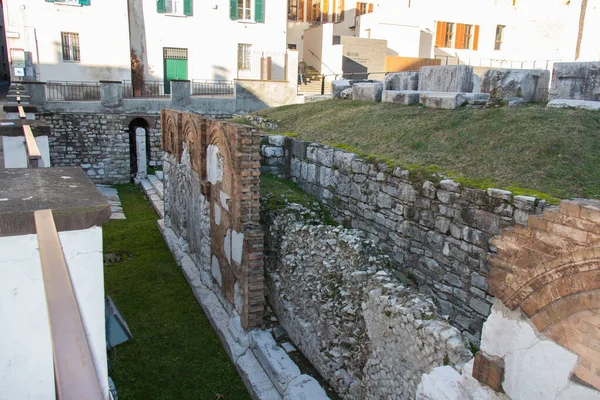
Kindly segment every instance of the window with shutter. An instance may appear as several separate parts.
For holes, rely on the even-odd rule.
[[[495,39],[495,44],[494,49],[497,50],[501,50],[501,48],[503,40],[503,34],[505,26],[501,25],[497,25]]]
[[[438,21],[436,25],[436,40],[435,47],[444,47],[445,43],[446,27],[447,23],[446,22]]]
[[[307,0],[306,22],[310,22],[313,20],[312,17],[312,4],[313,0]]]
[[[344,0],[338,0],[338,11],[337,15],[336,22],[343,22],[344,20],[344,13],[345,15],[344,6]]]
[[[264,14],[263,1],[265,0],[254,0],[254,10],[255,10],[254,14],[254,18],[255,22],[260,23],[264,23]]]
[[[157,12],[175,15],[181,15],[192,16],[193,14],[192,4],[193,0],[157,0]]]
[[[473,40],[473,44],[472,49],[474,50],[478,50],[479,31],[480,27],[479,25],[475,25],[474,27]]]
[[[298,20],[299,22],[303,22],[304,20],[304,7],[305,3],[304,0],[299,0],[298,11]]]

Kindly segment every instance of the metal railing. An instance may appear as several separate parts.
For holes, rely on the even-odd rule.
[[[524,69],[548,69],[556,62],[560,62],[560,59],[534,60],[514,60],[489,58],[471,57],[462,58],[454,56],[435,55],[435,59],[442,59],[442,65],[468,65],[476,67],[497,68]]]
[[[101,99],[100,86],[100,82],[72,82],[64,81],[58,82],[55,81],[46,83],[46,97],[48,101],[98,101]]]
[[[191,96],[234,96],[234,81],[218,80],[191,80]]]
[[[134,88],[131,81],[122,81],[123,94],[123,98],[129,99],[134,98],[161,98],[170,97],[170,93],[165,93],[165,85],[163,81],[152,81],[146,80],[141,88]]]
[[[29,125],[23,125],[24,136],[25,138],[26,150],[28,157],[28,166],[31,168],[39,168],[39,161],[41,158],[41,153],[33,135],[32,131]]]
[[[71,280],[54,220],[52,210],[35,210],[34,216],[47,304],[53,351],[54,365],[54,374],[57,399],[71,399],[104,400],[85,331]]]

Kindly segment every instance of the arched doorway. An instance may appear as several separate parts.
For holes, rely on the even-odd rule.
[[[132,181],[135,177],[138,172],[137,147],[136,132],[138,128],[144,129],[144,139],[143,141],[145,145],[146,155],[146,166],[148,161],[150,153],[149,126],[149,124],[147,120],[141,117],[138,117],[133,119],[130,123],[128,128],[130,149],[130,174]]]

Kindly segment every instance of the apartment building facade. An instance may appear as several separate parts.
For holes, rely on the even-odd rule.
[[[272,79],[284,79],[286,40],[286,4],[282,2],[268,2],[259,0],[129,0],[5,0],[5,16],[12,78],[17,80],[66,81],[132,80],[132,68],[146,81],[164,82],[166,92],[171,79],[231,80],[236,78],[261,79],[260,59],[268,59],[274,73],[267,76]]]
[[[241,79],[260,79],[260,59],[270,57],[277,70],[270,78],[276,80],[284,79],[285,27],[285,19],[286,7],[284,2],[265,2],[265,0],[215,0],[211,2],[195,0],[129,0],[129,20],[131,48],[139,60],[145,80],[196,79],[224,80]]]
[[[479,61],[488,59],[523,61],[545,60],[554,61],[597,61],[600,57],[600,46],[595,38],[600,37],[600,2],[595,0],[404,0],[396,2],[384,2],[371,14],[360,16],[357,29],[361,37],[369,36],[388,40],[389,53],[406,57],[441,58],[455,58],[475,64]]]
[[[11,76],[13,80],[63,81],[89,81],[130,79],[130,68],[127,2],[120,0],[4,0],[4,12],[9,60],[11,65]]]

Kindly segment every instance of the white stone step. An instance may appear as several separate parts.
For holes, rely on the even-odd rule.
[[[158,179],[155,175],[148,175],[148,179],[150,183],[154,189],[156,193],[161,199],[161,201],[164,197],[164,185],[162,181]]]
[[[160,196],[156,192],[153,186],[148,179],[141,179],[140,184],[146,196],[150,201],[160,218],[164,218],[164,202]]]

